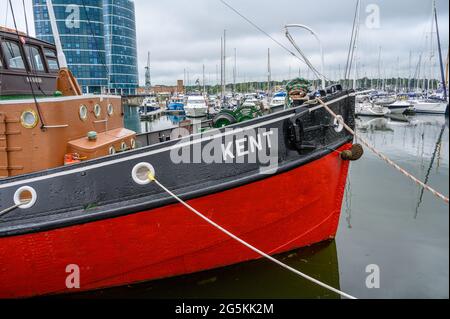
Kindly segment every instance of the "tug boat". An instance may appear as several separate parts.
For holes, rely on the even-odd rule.
[[[137,135],[124,127],[121,98],[109,95],[82,95],[74,75],[57,58],[61,53],[59,47],[15,31],[1,29],[0,165],[0,298],[21,298],[88,291],[198,272],[256,259],[260,257],[201,220],[148,178],[150,173],[155,175],[159,182],[220,225],[271,256],[332,239],[336,235],[350,162],[339,153],[353,148],[353,137],[314,99],[293,104],[284,110],[220,128],[205,128],[206,133],[195,134],[191,126]],[[352,128],[355,124],[355,97],[353,92],[341,89],[322,96],[322,100]],[[80,286],[67,285],[70,269],[79,269]]]

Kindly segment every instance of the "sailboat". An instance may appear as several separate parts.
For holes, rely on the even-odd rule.
[[[426,94],[426,98],[412,101],[415,113],[440,114],[448,114],[448,100],[446,82],[444,71],[439,30],[438,19],[436,4],[435,0],[432,0],[432,10],[431,37],[433,33],[434,27],[436,25],[436,31],[438,46],[438,50],[440,62],[441,77],[443,88],[443,100],[429,98],[429,91],[430,87],[428,87]]]

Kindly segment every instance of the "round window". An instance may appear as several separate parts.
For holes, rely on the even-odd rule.
[[[131,139],[131,149],[135,149],[136,147],[136,140],[135,139]]]
[[[112,116],[114,113],[114,108],[112,104],[109,104],[107,108],[107,112],[109,116]]]
[[[126,143],[124,142],[122,142],[121,145],[121,151],[126,151],[128,148]]]
[[[36,126],[38,123],[38,117],[35,111],[33,110],[27,110],[23,112],[21,116],[21,123],[23,127],[31,129],[32,128],[36,127]]]
[[[101,113],[101,106],[98,104],[97,103],[94,107],[94,113],[95,117],[98,117],[96,118],[100,117]]]
[[[79,111],[79,116],[82,121],[85,121],[87,118],[88,114],[88,110],[86,106],[85,105],[81,105]]]
[[[116,152],[115,148],[112,146],[109,148],[109,155],[114,155]]]

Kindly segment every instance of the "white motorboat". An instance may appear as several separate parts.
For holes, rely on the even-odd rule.
[[[411,102],[406,100],[398,100],[393,103],[386,106],[389,110],[391,114],[403,114],[407,111],[411,111],[413,108],[413,106]]]
[[[156,111],[160,111],[160,107],[156,98],[157,97],[150,96],[149,97],[145,97],[141,105],[140,104],[139,113],[142,115],[146,115],[149,113],[155,112]]]
[[[281,92],[274,95],[269,105],[269,108],[273,110],[276,109],[284,108],[284,107],[286,103],[286,94],[285,92]]]
[[[448,106],[448,103],[447,103],[443,101],[423,100],[414,100],[410,102],[412,102],[413,108],[416,113],[435,114],[445,114]]]
[[[206,116],[208,111],[208,104],[203,96],[199,95],[200,96],[190,96],[188,97],[186,105],[184,107],[185,112],[187,117],[197,118]]]
[[[255,108],[259,107],[259,105],[260,101],[256,98],[252,97],[253,98],[247,98],[242,105],[242,106],[251,107],[257,107]]]
[[[372,103],[358,103],[356,106],[355,110],[355,114],[358,115],[365,116],[369,116],[382,117],[388,115],[391,111],[386,107]]]

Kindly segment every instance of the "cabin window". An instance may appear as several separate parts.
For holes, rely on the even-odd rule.
[[[25,45],[25,50],[27,57],[31,70],[36,71],[40,71],[44,72],[45,70],[42,58],[39,49],[36,47],[27,45],[26,47]]]
[[[46,57],[48,65],[50,71],[58,71],[59,69],[56,53],[54,50],[48,49],[47,48],[43,50]]]
[[[19,47],[17,43],[7,41],[3,41],[2,44],[6,62],[10,68],[21,69],[25,69],[25,66],[23,58]]]

